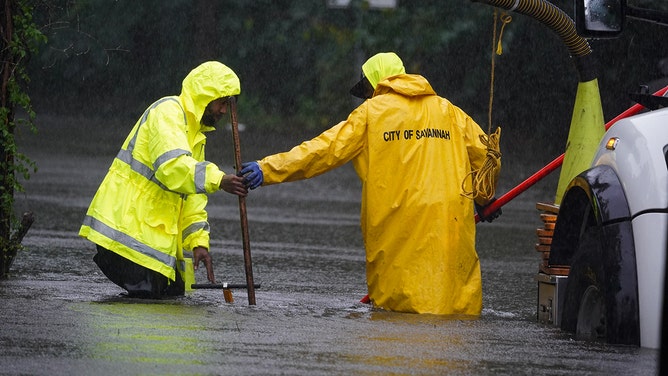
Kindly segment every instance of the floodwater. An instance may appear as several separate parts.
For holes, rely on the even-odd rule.
[[[0,327],[0,374],[111,375],[156,374],[237,375],[618,375],[656,375],[658,351],[575,341],[570,335],[536,320],[537,285],[533,278],[541,258],[533,247],[540,222],[534,203],[552,199],[554,179],[536,186],[505,207],[502,216],[493,223],[479,223],[477,246],[482,265],[484,308],[480,319],[383,312],[358,301],[366,294],[363,245],[359,228],[359,184],[350,165],[308,181],[261,188],[252,192],[247,201],[254,280],[262,286],[255,291],[257,305],[250,307],[245,290],[234,290],[234,303],[225,303],[221,290],[197,290],[171,300],[140,300],[128,298],[99,272],[92,260],[93,246],[76,235],[88,204],[124,135],[122,131],[94,136],[86,132],[77,137],[67,130],[70,125],[51,124],[38,135],[25,140],[25,152],[38,163],[39,171],[25,183],[26,192],[17,195],[17,210],[32,210],[37,217],[12,268],[10,278],[0,282]],[[209,209],[216,276],[219,282],[245,283],[237,198],[221,192],[210,197]],[[264,148],[267,136],[241,133],[248,160],[279,150],[304,139],[296,136]],[[222,130],[220,136],[210,138],[208,150],[232,144]],[[519,182],[514,176],[502,179],[501,194]],[[197,282],[206,282],[203,268],[195,273]],[[221,165],[231,166],[232,150]]]

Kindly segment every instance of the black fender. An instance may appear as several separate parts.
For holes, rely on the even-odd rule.
[[[603,304],[600,323],[600,339],[610,343],[640,345],[639,308],[635,251],[630,211],[619,177],[610,166],[601,165],[592,168],[582,173],[571,181],[562,200],[554,231],[549,260],[549,265],[570,267],[567,283],[561,308],[561,330],[575,333],[578,328],[578,317],[583,296],[590,286],[594,286],[599,293]]]

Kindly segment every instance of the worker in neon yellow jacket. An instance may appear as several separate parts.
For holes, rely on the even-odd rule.
[[[215,282],[211,257],[209,253],[209,227],[206,209],[207,194],[221,190],[241,196],[248,194],[243,179],[235,174],[226,174],[214,164],[205,160],[205,132],[213,130],[216,123],[228,110],[229,101],[240,93],[240,83],[236,74],[222,63],[212,61],[201,64],[191,71],[183,81],[181,95],[162,98],[151,105],[137,121],[111,165],[88,209],[79,234],[97,245],[96,264],[110,280],[128,291],[130,296],[153,298],[184,294],[185,251],[191,251],[195,270],[202,261],[206,267],[208,281]]]
[[[350,90],[352,94],[367,99],[344,120],[313,139],[302,143],[289,151],[269,156],[259,161],[243,163],[242,172],[249,188],[310,178],[333,169],[351,161],[362,183],[361,228],[365,244],[367,265],[366,270],[369,297],[374,306],[393,311],[438,314],[480,315],[482,307],[482,290],[480,266],[475,247],[474,203],[463,195],[462,181],[469,192],[472,184],[469,173],[480,168],[486,158],[486,148],[478,137],[485,134],[467,114],[444,98],[438,96],[424,77],[406,73],[401,59],[395,53],[379,53],[362,65],[363,79]]]

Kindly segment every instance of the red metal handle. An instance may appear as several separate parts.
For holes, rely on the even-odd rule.
[[[564,154],[562,154],[556,158],[541,169],[483,209],[483,218],[495,212],[503,206],[556,169],[563,163],[564,158]],[[639,104],[635,104],[605,124],[605,129],[607,130],[618,121],[622,119],[636,114],[645,107]],[[666,86],[653,94],[657,96],[663,96],[668,90],[668,86]],[[480,220],[480,216],[476,213],[475,220],[477,224]]]

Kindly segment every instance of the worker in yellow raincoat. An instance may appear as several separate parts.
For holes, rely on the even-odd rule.
[[[480,266],[475,246],[474,202],[462,194],[462,181],[465,189],[471,190],[471,171],[479,169],[485,160],[486,150],[479,137],[485,133],[467,114],[444,98],[438,96],[424,77],[406,73],[401,59],[395,53],[381,53],[372,57],[362,65],[363,78],[350,93],[368,99],[352,112],[348,118],[313,139],[295,147],[290,151],[269,156],[259,161],[243,163],[242,170],[249,188],[314,177],[351,161],[362,183],[361,225],[366,251],[367,266],[366,271],[369,297],[374,306],[393,311],[438,314],[480,315],[482,306],[482,290]]]
[[[184,251],[191,251],[195,269],[202,261],[206,266],[208,280],[215,281],[209,247],[209,224],[206,210],[207,194],[221,190],[241,196],[248,194],[243,179],[234,174],[226,174],[214,164],[205,160],[205,132],[213,130],[216,123],[228,110],[228,104],[240,91],[240,83],[236,74],[222,63],[211,61],[202,64],[191,71],[183,81],[181,95],[161,98],[150,106],[137,121],[112,163],[89,207],[79,234],[97,245],[94,261],[109,279],[129,292],[129,296],[154,298],[169,295],[181,295],[184,291]]]

